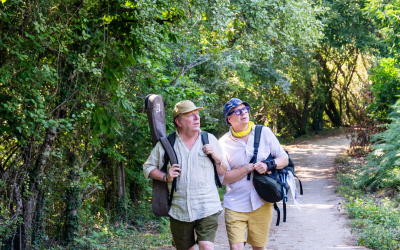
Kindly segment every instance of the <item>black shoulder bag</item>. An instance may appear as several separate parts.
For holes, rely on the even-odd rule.
[[[293,162],[289,159],[291,166],[288,166],[283,169],[276,170],[276,167],[273,156],[270,154],[263,162],[267,164],[268,168],[268,171],[271,171],[271,174],[260,174],[256,171],[253,171],[253,183],[258,195],[266,202],[274,203],[274,208],[278,214],[277,221],[276,225],[279,226],[280,218],[280,212],[279,208],[276,203],[282,200],[283,202],[283,222],[286,222],[286,207],[287,197],[286,195],[289,190],[289,186],[286,182],[286,178],[289,171],[294,171],[294,167]],[[260,142],[261,133],[263,126],[261,125],[256,125],[254,143],[254,153],[253,157],[250,162],[254,164],[257,162],[257,158],[258,150]],[[300,194],[303,195],[303,192],[301,182],[300,183]],[[250,172],[247,179],[250,180]]]

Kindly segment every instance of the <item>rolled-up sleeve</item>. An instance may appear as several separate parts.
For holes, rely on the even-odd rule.
[[[269,127],[264,127],[263,131],[265,131],[264,133],[268,134],[267,135],[270,151],[273,157],[275,158],[281,156],[287,156],[287,154],[283,148],[280,144],[278,140]]]
[[[158,142],[151,152],[151,153],[147,159],[143,166],[143,172],[146,179],[150,178],[149,177],[150,172],[154,170],[154,169],[158,169],[161,170],[163,166],[164,162],[164,155],[165,151],[160,142]]]
[[[230,171],[231,169],[230,165],[229,164],[226,160],[224,156],[224,162],[226,162],[228,167],[227,166],[227,171],[226,172]],[[222,176],[219,176],[220,183],[222,184],[224,180],[226,173]]]
[[[222,154],[222,158],[225,163],[226,161],[228,168],[227,166],[227,170],[226,172],[230,171],[231,169],[231,167],[227,158],[226,152],[224,151],[222,147],[221,147],[220,148],[221,152],[217,151]],[[225,172],[225,175],[221,176],[219,176],[220,182],[223,183],[224,179],[226,174]],[[222,139],[218,140],[218,145],[221,146],[222,143],[224,143],[223,139],[221,138]]]
[[[209,133],[210,144],[214,146],[222,162],[224,162],[228,164],[229,167],[229,165],[225,157],[224,156],[218,140],[214,135],[210,134]],[[221,183],[223,182],[225,174],[223,176],[219,176],[219,179]]]

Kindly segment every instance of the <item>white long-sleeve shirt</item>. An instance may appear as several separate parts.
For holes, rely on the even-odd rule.
[[[253,183],[253,173],[251,176],[251,180],[247,180],[247,175],[241,179],[234,183],[228,184],[226,186],[226,193],[224,196],[224,206],[229,209],[238,212],[251,212],[258,209],[266,202],[260,198],[255,189]],[[248,138],[247,144],[242,140],[233,136],[230,129],[225,135],[220,138],[219,142],[224,155],[228,162],[228,171],[247,165],[253,157],[254,149],[254,139],[255,129],[253,128]],[[260,139],[260,144],[257,157],[257,162],[264,160],[271,154],[275,158],[283,155],[287,155],[274,134],[268,127],[263,127]]]

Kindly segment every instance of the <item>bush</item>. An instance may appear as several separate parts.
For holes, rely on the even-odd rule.
[[[363,169],[363,174],[358,185],[360,187],[365,187],[369,190],[376,188],[389,188],[398,187],[400,184],[400,132],[400,99],[392,107],[393,111],[387,118],[393,122],[385,126],[389,129],[381,133],[371,136],[372,140],[376,142],[373,146],[373,150],[367,157],[368,162]]]
[[[347,208],[349,218],[353,219],[352,225],[358,233],[359,237],[359,244],[367,246],[374,249],[399,249],[400,238],[399,234],[400,222],[400,215],[393,202],[387,198],[383,199],[382,201],[377,203],[373,197],[366,197],[362,198],[356,197],[358,198],[351,198],[347,199],[345,207]]]
[[[379,61],[377,66],[373,68],[371,73],[370,80],[372,81],[371,90],[374,96],[374,98],[369,107],[370,111],[375,118],[381,119],[385,119],[391,111],[390,106],[394,104],[398,98],[396,96],[400,95],[400,76],[398,66],[397,68],[398,63],[397,59],[389,58],[384,58]]]

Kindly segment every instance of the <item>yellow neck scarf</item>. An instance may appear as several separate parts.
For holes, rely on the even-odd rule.
[[[240,138],[248,135],[250,132],[255,126],[255,124],[253,122],[249,121],[247,130],[239,132],[236,132],[233,130],[233,126],[231,129],[232,134],[236,137]]]

